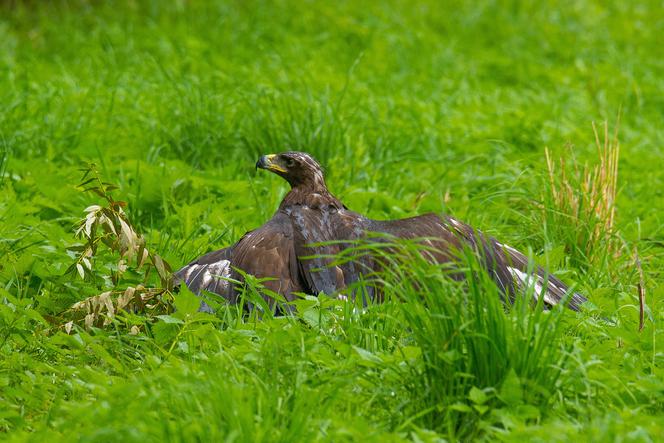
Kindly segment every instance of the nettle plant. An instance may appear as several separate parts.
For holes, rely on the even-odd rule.
[[[66,270],[65,275],[78,275],[83,280],[117,288],[120,282],[132,283],[125,288],[109,290],[83,300],[73,305],[70,310],[75,318],[64,326],[69,333],[75,321],[83,320],[86,327],[109,325],[119,311],[146,312],[155,315],[172,312],[172,281],[170,265],[158,255],[148,249],[144,237],[138,233],[125,213],[126,202],[115,200],[110,193],[118,187],[102,180],[95,165],[91,164],[83,170],[84,174],[78,187],[84,192],[92,192],[103,199],[103,204],[90,206],[85,209],[86,215],[76,226],[75,236],[85,242],[68,248],[75,255],[75,262]],[[113,259],[120,258],[113,264],[104,259],[106,272],[95,269],[95,263],[101,254],[100,248],[105,246]],[[158,275],[159,285],[149,286],[153,270]]]

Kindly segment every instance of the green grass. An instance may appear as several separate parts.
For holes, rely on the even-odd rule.
[[[303,2],[121,1],[113,3],[74,1],[2,2],[0,15],[0,433],[11,440],[150,441],[334,441],[353,440],[656,441],[664,432],[663,307],[664,163],[664,65],[660,58],[664,11],[658,2],[519,2]],[[75,302],[113,288],[108,276],[119,259],[106,250],[94,261],[96,280],[83,280],[65,272],[73,262],[74,226],[97,197],[76,188],[86,162],[96,163],[104,179],[119,185],[113,196],[128,203],[127,213],[152,250],[176,267],[201,254],[229,244],[270,217],[286,191],[286,184],[275,176],[253,171],[257,155],[290,149],[309,150],[325,165],[329,187],[351,208],[375,218],[397,218],[431,211],[449,213],[533,255],[589,297],[594,307],[588,313],[546,312],[520,304],[504,311],[492,286],[479,274],[464,288],[444,278],[407,245],[383,278],[388,302],[363,310],[322,296],[303,299],[293,317],[242,316],[231,306],[212,316],[190,312],[185,294],[177,314],[159,318],[126,313],[104,329],[64,331],[65,311]],[[621,151],[614,237],[602,240],[626,245],[629,252],[610,256],[607,243],[593,244],[590,258],[574,243],[599,221],[566,221],[551,197],[544,150],[548,146],[554,159],[573,153],[580,164],[597,161],[592,121],[618,125]],[[643,263],[648,305],[645,328],[638,332],[637,272],[630,254],[636,246]],[[139,277],[132,273],[117,285],[121,290]]]

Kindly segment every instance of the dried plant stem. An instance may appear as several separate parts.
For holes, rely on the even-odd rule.
[[[138,233],[124,210],[126,203],[114,200],[110,192],[118,188],[111,183],[103,182],[95,165],[91,164],[83,170],[84,174],[79,188],[86,192],[92,192],[104,199],[101,205],[92,205],[85,209],[86,217],[79,222],[76,231],[76,236],[84,240],[85,244],[72,246],[70,250],[78,252],[76,260],[68,269],[67,273],[78,273],[82,279],[93,278],[95,272],[93,264],[100,245],[104,245],[113,253],[117,255],[117,267],[108,277],[115,287],[129,267],[133,266],[135,272],[143,271],[142,284],[127,287],[123,290],[108,290],[98,295],[89,297],[73,305],[69,311],[71,317],[78,321],[83,314],[86,328],[108,326],[119,311],[143,312],[149,310],[168,311],[168,300],[164,298],[172,287],[171,266],[158,255],[148,250],[143,236]],[[149,280],[150,268],[156,269],[161,286],[154,288],[144,286]],[[65,325],[65,331],[70,332],[73,324],[73,320]]]
[[[644,327],[645,317],[645,301],[646,295],[645,282],[644,275],[640,259],[637,248],[635,246],[634,251],[634,262],[637,269],[639,277],[639,281],[637,285],[639,297],[639,331],[642,331]]]

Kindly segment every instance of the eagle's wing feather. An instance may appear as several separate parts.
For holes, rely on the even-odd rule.
[[[372,220],[369,226],[369,230],[388,234],[399,238],[408,239],[416,239],[420,238],[427,242],[432,248],[431,254],[433,259],[439,262],[446,262],[454,259],[455,255],[451,251],[462,246],[458,236],[448,227],[446,222],[437,215],[433,214],[426,214],[405,219],[382,221]]]
[[[307,206],[296,206],[289,211],[294,233],[294,251],[298,261],[298,266],[303,279],[306,283],[308,292],[316,294],[322,292],[330,295],[345,286],[342,271],[338,266],[332,265],[332,257],[341,250],[341,244],[320,244],[339,239],[334,231],[339,222],[338,211],[318,208],[313,209]]]
[[[233,248],[229,247],[208,253],[191,262],[183,267],[174,274],[174,281],[176,285],[182,282],[194,293],[199,294],[203,291],[207,291],[217,294],[230,301],[234,301],[234,292],[233,285],[227,279],[231,274],[231,261]],[[209,307],[203,302],[201,306],[201,310],[206,311],[210,311]]]
[[[205,290],[220,295],[232,303],[237,302],[237,292],[233,284],[229,279],[242,281],[242,277],[234,268],[260,278],[269,278],[264,284],[268,289],[283,295],[290,301],[294,298],[293,292],[303,292],[305,288],[300,281],[294,248],[292,227],[289,218],[279,211],[273,218],[261,227],[247,233],[233,246],[209,253],[197,259],[180,269],[174,274],[175,283],[184,282],[191,291],[198,294]]]
[[[515,285],[523,289],[530,286],[534,286],[534,291],[533,295],[536,301],[539,297],[543,297],[543,302],[548,306],[552,306],[566,300],[566,306],[573,310],[578,311],[583,303],[588,300],[579,293],[571,291],[569,287],[559,279],[542,267],[537,265],[529,265],[529,260],[525,255],[508,245],[504,245],[491,238],[493,247],[497,251],[501,251],[505,258],[504,273],[509,274]]]
[[[478,253],[480,262],[501,290],[505,297],[513,301],[516,291],[530,285],[534,286],[536,298],[542,296],[546,305],[553,306],[568,297],[568,307],[577,311],[586,300],[581,294],[574,292],[570,294],[570,290],[564,283],[541,267],[536,265],[529,268],[529,260],[525,255],[513,248],[502,244],[495,239],[451,217],[441,217],[434,214],[428,214],[407,219],[388,221],[372,221],[369,229],[394,235],[400,238],[428,238],[432,246],[439,251],[433,253],[433,259],[440,263],[457,260],[459,248],[468,247]]]
[[[446,225],[460,237],[469,246],[478,253],[482,264],[506,297],[513,301],[516,291],[525,289],[530,286],[534,287],[534,297],[536,302],[539,297],[543,297],[544,305],[553,306],[567,299],[566,303],[569,308],[578,311],[581,305],[587,301],[581,294],[571,291],[569,287],[542,267],[532,263],[524,254],[509,246],[501,243],[494,238],[486,235],[470,226],[451,217],[444,217]]]
[[[267,288],[284,296],[289,301],[295,299],[293,292],[302,292],[305,288],[302,283],[298,272],[293,239],[293,229],[289,218],[285,213],[278,211],[273,218],[261,227],[245,234],[236,244],[233,249],[233,266],[259,278],[269,278],[264,284]],[[241,276],[234,272],[234,276],[241,280]]]

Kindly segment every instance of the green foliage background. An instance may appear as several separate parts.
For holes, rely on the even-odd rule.
[[[661,2],[544,1],[341,2],[94,1],[2,2],[0,10],[0,429],[7,438],[97,441],[230,440],[249,441],[497,439],[654,441],[663,434],[664,396],[662,295],[664,180],[664,59],[660,58],[664,13]],[[444,406],[427,393],[463,374],[432,370],[428,363],[457,362],[458,354],[440,354],[424,339],[442,330],[414,305],[392,302],[359,316],[324,298],[308,300],[298,317],[258,320],[194,315],[149,321],[133,314],[104,331],[76,330],[70,335],[52,325],[69,305],[108,288],[108,281],[84,281],[62,274],[72,264],[73,225],[96,199],[75,188],[85,162],[95,162],[106,179],[120,185],[114,196],[128,202],[128,214],[153,249],[176,267],[205,252],[229,244],[270,217],[287,189],[279,178],[252,170],[258,155],[289,149],[311,151],[326,167],[329,187],[351,208],[375,218],[397,218],[431,211],[449,213],[521,249],[534,251],[538,259],[589,296],[597,311],[617,322],[614,326],[595,319],[594,315],[565,313],[550,343],[567,359],[560,379],[545,400],[505,399],[511,385],[519,386],[522,374],[510,372],[491,386],[471,380],[455,404]],[[591,122],[606,121],[618,130],[622,148],[617,217],[620,241],[639,249],[646,275],[649,308],[645,330],[639,334],[636,277],[629,254],[603,257],[592,266],[570,261],[564,226],[551,226],[541,204],[547,192],[544,146],[558,157],[574,154],[582,163],[596,158]],[[518,344],[510,326],[527,320],[523,315],[504,315],[499,308],[480,330],[503,334],[506,350]],[[443,304],[456,291],[432,280]],[[405,275],[429,279],[422,266]],[[310,313],[326,312],[335,328]],[[126,325],[142,325],[139,335],[130,334]],[[489,369],[499,364],[486,358],[478,364]],[[399,288],[412,295],[418,288]]]

